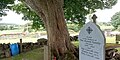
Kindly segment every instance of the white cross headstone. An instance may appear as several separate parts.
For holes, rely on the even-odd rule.
[[[78,37],[80,43],[79,46],[79,60],[105,60],[105,37],[100,29],[96,24],[92,22],[88,22],[81,30]]]

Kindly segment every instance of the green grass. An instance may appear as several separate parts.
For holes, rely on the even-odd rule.
[[[114,37],[106,37],[106,43],[116,43],[115,39],[116,39],[115,35]]]
[[[44,50],[40,48],[36,49],[25,53],[22,53],[18,55],[14,56],[10,58],[0,59],[3,60],[44,60],[44,52],[43,54]]]
[[[116,46],[120,46],[119,44],[115,44],[115,37],[106,37],[106,48],[112,47],[110,48],[112,48]],[[75,46],[79,47],[79,41],[72,41],[72,42]],[[116,48],[120,53],[120,47]],[[120,42],[119,41],[119,43],[120,43]]]
[[[110,29],[114,29],[114,27],[112,26],[106,26],[102,25],[104,26],[100,26],[101,30]]]
[[[120,52],[120,48],[117,48],[118,52]]]
[[[79,41],[72,41],[72,42],[77,48],[79,45]]]
[[[116,43],[115,38],[116,37],[106,37],[106,43]],[[79,41],[72,41],[72,43],[76,46],[80,45],[79,44]]]

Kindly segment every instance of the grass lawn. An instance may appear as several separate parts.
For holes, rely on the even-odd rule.
[[[120,46],[120,45],[116,44],[114,43],[116,43],[115,38],[116,37],[106,37],[106,48],[113,47],[117,46],[116,47]],[[78,47],[79,45],[79,41],[72,41],[73,44]],[[119,50],[120,52],[120,48],[116,48]],[[120,42],[119,41],[119,43],[120,43]]]
[[[44,50],[40,48],[36,49],[25,53],[22,53],[13,57],[9,58],[1,59],[0,60],[44,60]]]
[[[116,43],[115,39],[116,39],[115,35],[114,37],[106,37],[106,43]]]
[[[115,38],[117,37],[106,37],[106,43],[116,43]],[[72,43],[76,46],[78,46],[79,45],[79,41],[72,41]]]

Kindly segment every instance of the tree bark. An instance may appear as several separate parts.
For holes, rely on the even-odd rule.
[[[52,52],[53,55],[57,57],[57,60],[77,60],[76,55],[75,57],[74,53],[77,53],[74,46],[71,44],[69,35],[66,24],[64,16],[63,7],[63,0],[25,0],[25,2],[26,2],[28,6],[34,10],[35,10],[35,11],[42,19],[45,25],[47,32],[48,40],[48,44],[49,48]]]

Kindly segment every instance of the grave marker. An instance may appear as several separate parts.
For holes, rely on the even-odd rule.
[[[98,26],[94,23],[92,22],[88,22],[81,30],[78,37],[80,38],[78,38],[80,43],[79,48],[79,60],[105,60],[105,37]]]

